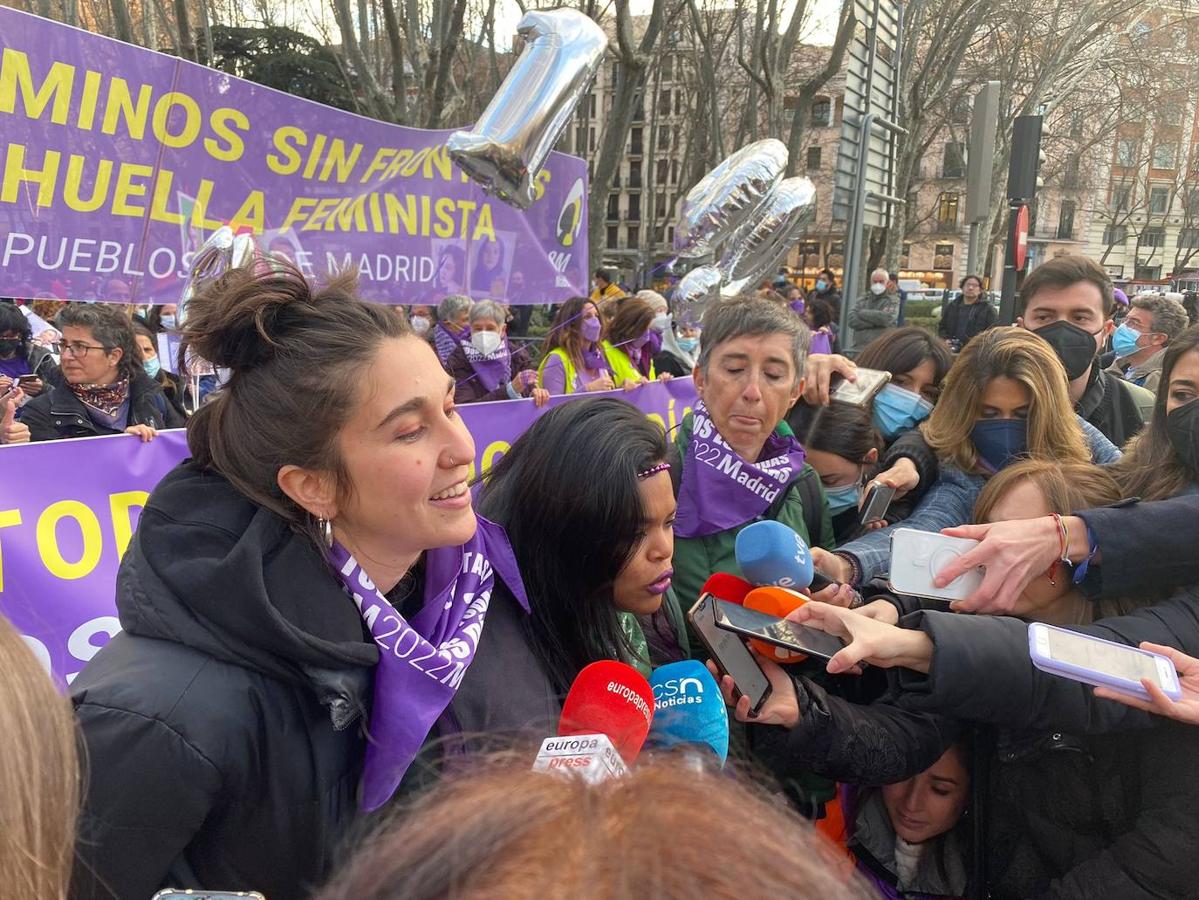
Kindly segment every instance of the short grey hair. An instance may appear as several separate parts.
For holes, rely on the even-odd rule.
[[[871,282],[873,282],[875,276],[881,274],[888,281],[890,281],[890,274],[887,269],[879,267],[872,271],[870,277]]]
[[[634,296],[649,303],[652,309],[656,311],[660,309],[669,310],[669,305],[667,300],[658,292],[651,290],[640,290]]]
[[[743,295],[736,298],[712,303],[703,315],[699,354],[697,364],[703,374],[707,377],[710,358],[715,349],[723,343],[744,336],[783,335],[791,339],[796,385],[803,378],[810,337],[810,332],[806,324],[787,307],[750,295]]]
[[[142,369],[143,359],[137,346],[131,321],[127,315],[114,305],[102,303],[79,303],[70,303],[60,311],[54,324],[61,333],[65,327],[75,327],[89,329],[94,340],[108,352],[118,348],[122,350],[122,358],[117,366],[122,377],[135,378]]]
[[[443,298],[437,306],[437,316],[440,321],[451,321],[458,317],[462,312],[470,309],[472,302],[469,297],[457,294],[450,294]]]
[[[503,306],[498,302],[491,300],[485,300],[474,303],[470,308],[469,321],[472,325],[477,321],[487,318],[492,319],[498,326],[503,326],[507,320],[507,315]]]
[[[1129,302],[1132,307],[1145,310],[1151,314],[1153,319],[1153,331],[1166,335],[1170,342],[1189,325],[1189,318],[1184,306],[1177,300],[1161,294],[1143,294],[1135,297]]]

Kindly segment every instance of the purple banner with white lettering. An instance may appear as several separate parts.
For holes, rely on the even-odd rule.
[[[28,641],[44,664],[60,678],[70,681],[119,628],[114,597],[117,567],[134,531],[140,511],[157,482],[188,454],[183,430],[165,431],[149,444],[127,435],[0,447],[0,465],[5,474],[0,486],[0,608]],[[472,473],[486,471],[543,412],[529,400],[462,405],[459,409],[477,444]],[[693,382],[688,378],[648,384],[633,391],[588,396],[614,396],[629,401],[666,430],[673,430],[697,401]],[[545,409],[581,398],[577,396],[555,397]]]
[[[222,224],[255,235],[261,248],[292,259],[307,276],[355,269],[365,298],[395,304],[434,304],[450,292],[520,303],[552,303],[587,291],[586,163],[554,152],[537,179],[537,199],[526,213],[487,196],[453,165],[443,145],[450,131],[427,131],[387,124],[262,87],[222,72],[0,6],[0,295],[164,304],[177,302],[195,249]]]

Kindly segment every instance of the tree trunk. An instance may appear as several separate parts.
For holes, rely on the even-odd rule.
[[[466,0],[453,0],[454,5],[446,28],[436,49],[436,66],[425,127],[430,128],[440,127],[451,79],[454,58],[463,28]]]
[[[190,15],[187,4],[187,0],[174,0],[174,9],[177,26],[178,49],[181,57],[194,62],[198,60],[195,42],[190,21]],[[208,55],[211,56],[211,48]]]
[[[112,13],[115,35],[117,39],[130,44],[136,44],[131,16],[126,0],[109,0]]]
[[[355,75],[366,96],[367,108],[371,116],[386,121],[392,121],[391,109],[374,78],[371,68],[356,37],[348,0],[333,0],[333,9],[342,39],[343,46],[353,66]]]
[[[406,62],[404,52],[404,46],[399,27],[393,0],[382,0],[384,22],[392,59],[392,82],[393,104],[396,114],[396,122],[400,124],[409,124],[409,112],[407,98]]]

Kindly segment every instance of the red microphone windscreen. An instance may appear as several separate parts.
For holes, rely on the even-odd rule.
[[[647,736],[653,716],[654,702],[653,692],[647,679],[631,666],[611,659],[591,663],[579,673],[564,700],[558,732],[562,736],[600,733],[607,736],[628,766],[634,762]]]
[[[714,573],[707,580],[701,589],[701,593],[708,593],[717,598],[734,604],[743,605],[746,595],[755,588],[749,581],[727,573]]]

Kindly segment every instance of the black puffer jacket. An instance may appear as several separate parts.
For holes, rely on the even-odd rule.
[[[32,442],[123,433],[124,429],[110,429],[99,426],[90,417],[86,407],[64,382],[50,387],[23,408],[21,421],[30,428]],[[129,391],[129,409],[125,427],[136,425],[148,425],[156,429],[181,427],[184,423],[183,418],[166,399],[159,385],[140,371],[131,379]]]
[[[87,750],[88,777],[72,896],[144,900],[163,887],[262,891],[268,897],[303,898],[344,858],[343,839],[358,820],[357,796],[377,646],[366,635],[361,617],[314,547],[276,516],[248,502],[223,479],[186,462],[165,478],[148,502],[118,575],[118,610],[124,631],[97,654],[70,687]],[[505,591],[496,590],[474,662],[434,736],[533,729],[540,737],[553,731],[559,704],[523,639],[520,609]],[[403,789],[422,776],[415,765]]]
[[[1165,723],[1154,729],[1079,739],[1063,733],[998,731],[985,758],[982,803],[987,895],[998,900],[1029,898],[1135,900],[1194,896],[1199,879],[1199,822],[1191,812],[1199,803],[1199,768],[1190,763],[1199,749],[1199,730]],[[928,768],[959,736],[961,723],[948,717],[902,709],[891,692],[869,707],[846,702],[806,679],[797,679],[802,721],[790,731],[768,726],[750,726],[754,753],[781,778],[804,767],[848,783],[873,785],[906,779]],[[975,673],[970,683],[986,681]]]

